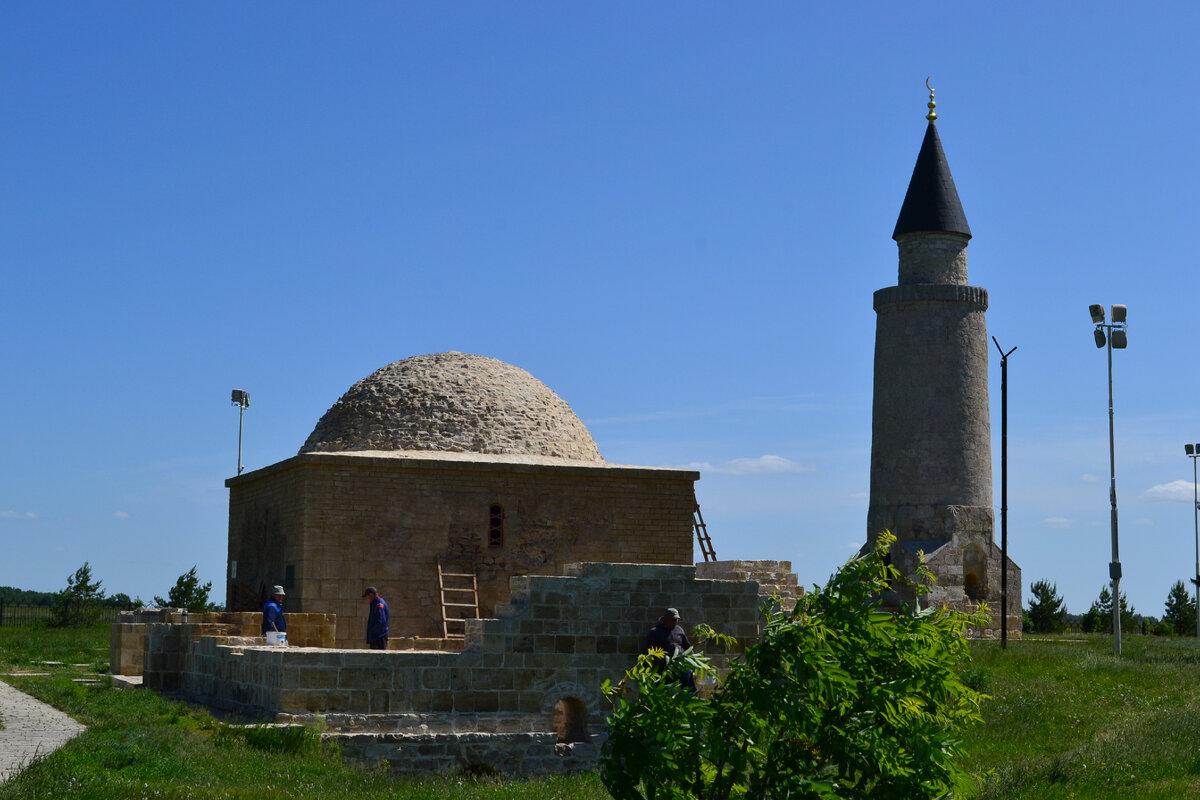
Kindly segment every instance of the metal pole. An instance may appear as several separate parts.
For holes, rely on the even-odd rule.
[[[245,406],[239,403],[239,426],[238,449],[238,459],[237,474],[241,475],[244,469],[242,462],[242,442],[243,420]]]
[[[1122,651],[1121,644],[1121,621],[1119,584],[1121,576],[1118,543],[1118,515],[1115,472],[1114,416],[1112,366],[1112,340],[1111,326],[1107,338],[1109,423],[1110,453],[1110,486],[1112,561],[1110,565],[1110,576],[1112,583],[1113,623],[1115,655],[1120,655]]]
[[[1001,457],[1002,474],[1001,497],[1001,647],[1006,650],[1008,635],[1008,622],[1007,529],[1007,357],[1018,348],[1014,347],[1007,354],[1003,350],[994,336],[992,338],[1001,355],[1002,387],[1002,450]]]
[[[1200,499],[1197,495],[1197,457],[1193,455],[1194,485],[1194,516],[1196,536],[1196,557],[1195,576],[1194,580],[1197,602],[1197,637],[1200,638]]]

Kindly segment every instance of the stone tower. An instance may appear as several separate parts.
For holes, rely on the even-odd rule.
[[[898,284],[875,291],[876,331],[868,543],[886,528],[898,537],[892,560],[910,575],[921,551],[938,581],[928,601],[966,609],[986,600],[999,630],[1000,596],[1000,551],[994,544],[988,379],[987,290],[968,285],[967,249],[971,234],[938,134],[931,93],[929,122],[893,235],[900,251]],[[1020,631],[1020,573],[1010,561],[1008,603],[1011,630]],[[912,593],[901,590],[900,597],[910,601]]]

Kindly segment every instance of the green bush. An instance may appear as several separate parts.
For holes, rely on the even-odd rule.
[[[987,624],[986,607],[971,615],[944,609],[904,608],[894,613],[881,609],[881,599],[903,577],[886,557],[895,537],[884,532],[871,552],[847,562],[823,588],[805,595],[791,613],[764,608],[766,619],[759,641],[733,662],[728,674],[708,700],[679,686],[675,676],[684,669],[711,675],[711,662],[691,651],[669,660],[666,672],[656,673],[651,657],[645,655],[616,687],[606,681],[605,692],[613,706],[601,767],[601,778],[614,798],[869,798],[873,800],[933,798],[974,787],[974,777],[958,764],[963,728],[980,720],[978,706],[984,696],[958,677],[971,656],[963,635],[967,627]],[[915,589],[919,605],[933,578],[922,566]]]

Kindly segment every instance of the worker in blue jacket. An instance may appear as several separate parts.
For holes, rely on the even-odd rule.
[[[369,610],[366,632],[366,640],[371,650],[386,650],[388,645],[389,626],[389,609],[385,600],[379,596],[376,587],[367,587],[363,594],[363,598],[368,598]]]
[[[286,632],[286,623],[282,607],[285,592],[281,585],[274,585],[271,599],[266,602],[263,609],[262,636],[272,631]]]

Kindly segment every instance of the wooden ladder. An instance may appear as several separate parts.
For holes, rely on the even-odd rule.
[[[444,561],[440,557],[437,561],[439,590],[441,599],[443,626],[443,634],[445,638],[465,638],[465,620],[479,618],[477,581],[474,565],[469,562]]]
[[[714,549],[698,504],[694,508],[693,523],[695,534],[705,561],[717,561]]]

